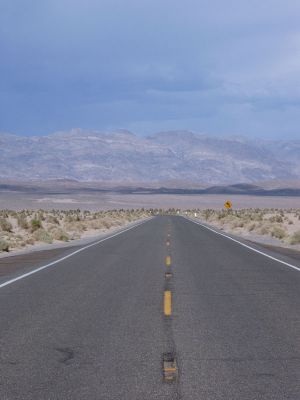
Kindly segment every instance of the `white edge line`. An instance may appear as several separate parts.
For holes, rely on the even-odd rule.
[[[118,232],[102,239],[92,243],[73,252],[59,259],[42,266],[27,273],[21,275],[15,278],[9,280],[1,284],[0,285],[0,289],[13,283],[36,273],[42,270],[52,266],[75,255],[87,249],[107,240],[124,233],[141,225],[149,221],[149,219],[147,219],[135,225]]]
[[[218,235],[222,236],[239,244],[242,246],[247,248],[268,258],[278,262],[296,270],[300,273],[300,268],[294,265],[288,263],[284,261],[270,255],[254,248],[241,242],[240,241],[229,236],[223,233],[219,232],[214,229],[207,226],[199,222],[187,217],[183,217],[186,219],[207,229],[213,232]]]

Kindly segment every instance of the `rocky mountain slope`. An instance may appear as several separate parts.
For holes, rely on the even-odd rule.
[[[179,181],[209,184],[227,184],[239,182],[249,183],[265,180],[296,180],[300,178],[300,141],[274,141],[250,140],[238,137],[211,137],[186,131],[161,132],[147,137],[138,136],[124,130],[108,133],[74,129],[68,132],[60,132],[45,136],[31,136],[27,137],[0,133],[0,179],[14,179],[19,180],[73,179],[81,181],[114,181],[127,183],[138,182],[156,182]]]

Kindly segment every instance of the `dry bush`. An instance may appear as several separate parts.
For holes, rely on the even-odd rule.
[[[277,239],[281,239],[285,238],[287,234],[285,230],[282,228],[278,226],[274,226],[271,230],[271,236],[277,238]]]
[[[245,221],[243,220],[234,220],[234,221],[230,223],[231,228],[241,228],[245,226]]]
[[[270,222],[273,223],[282,223],[283,221],[283,219],[281,215],[273,215],[275,216],[271,216],[269,219]]]
[[[35,230],[33,234],[33,238],[37,241],[39,241],[47,243],[52,243],[53,241],[53,239],[51,235],[44,229],[42,228],[38,228],[40,229]]]
[[[57,217],[53,215],[47,215],[45,219],[47,223],[49,223],[59,225],[59,221]]]
[[[51,229],[49,229],[51,233],[52,238],[56,240],[63,241],[69,241],[70,238],[67,232],[62,229],[63,228],[58,227],[54,227]]]
[[[257,225],[256,223],[249,223],[251,224],[247,226],[247,230],[250,232],[254,231],[256,229]]]
[[[9,250],[9,243],[5,240],[1,238],[0,239],[0,252],[8,252]]]
[[[105,227],[103,223],[103,220],[99,219],[94,219],[96,220],[93,220],[89,222],[89,227],[92,229],[96,229],[94,230],[101,229],[105,229]]]
[[[30,221],[31,227],[31,232],[35,232],[37,230],[42,228],[42,224],[41,220],[35,218]]]
[[[29,229],[29,225],[27,221],[25,216],[21,215],[17,217],[17,222],[19,227],[25,230]]]
[[[103,226],[105,229],[109,229],[113,224],[112,224],[111,220],[105,219],[103,219],[102,222]]]
[[[300,244],[300,230],[299,230],[295,232],[294,233],[289,239],[289,243],[292,245]]]
[[[35,241],[33,237],[29,237],[31,238],[27,238],[25,242],[26,244],[30,245],[34,245]]]
[[[84,232],[85,228],[84,224],[81,222],[69,222],[64,224],[64,229],[68,232],[75,232],[80,233]]]
[[[12,224],[5,218],[0,218],[0,227],[2,231],[11,232],[12,230]]]
[[[93,212],[89,211],[71,210],[67,211],[55,210],[48,211],[40,210],[36,211],[30,210],[23,210],[18,212],[7,210],[0,210],[0,230],[5,231],[5,236],[1,240],[6,243],[10,248],[23,247],[27,245],[32,245],[37,241],[51,244],[53,240],[66,241],[81,238],[85,231],[90,230],[105,230],[122,225],[140,218],[144,218],[159,212],[163,212],[163,210],[156,210],[148,211],[144,209],[133,210],[122,210],[113,210]],[[16,232],[12,232],[15,225],[17,229]],[[170,212],[174,213],[177,211],[172,209]],[[6,249],[6,244],[1,246]],[[22,233],[20,236],[18,232]]]

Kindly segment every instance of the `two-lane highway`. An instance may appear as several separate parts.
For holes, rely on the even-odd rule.
[[[121,234],[75,254],[54,265],[0,288],[0,399],[52,400],[155,399],[254,400],[258,399],[279,400],[300,400],[300,276],[299,272],[240,245],[181,217],[166,217],[155,218]]]

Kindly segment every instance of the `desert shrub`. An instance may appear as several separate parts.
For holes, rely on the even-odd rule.
[[[261,228],[260,228],[258,233],[262,235],[266,235],[270,233],[270,226],[268,225],[262,225]]]
[[[245,224],[243,220],[235,220],[237,221],[233,221],[231,224],[231,227],[234,228],[240,228],[244,227]]]
[[[44,211],[43,210],[39,210],[36,217],[37,220],[44,221],[45,219]]]
[[[85,229],[85,227],[83,223],[81,222],[71,222],[73,223],[68,222],[70,223],[65,223],[64,226],[65,230],[69,232],[78,232],[80,233],[84,231]]]
[[[105,229],[108,229],[114,224],[110,223],[112,222],[104,219],[102,222]]]
[[[53,238],[53,239],[61,241],[67,241],[69,240],[69,236],[67,232],[60,228],[53,228],[55,229],[51,229],[51,235]]]
[[[0,218],[0,227],[2,231],[11,232],[12,230],[12,225],[8,220],[4,218]]]
[[[271,216],[269,219],[270,222],[272,223],[276,222],[277,223],[282,223],[283,221],[282,215],[274,215],[276,216]]]
[[[45,229],[41,228],[35,230],[33,236],[33,237],[35,240],[47,243],[51,243],[53,242],[53,238],[52,237]]]
[[[256,226],[256,223],[251,223],[248,227],[248,231],[250,232],[254,230],[255,230]]]
[[[289,243],[293,245],[297,244],[300,244],[300,230],[297,231],[291,236],[289,242],[291,242]]]
[[[31,231],[34,232],[39,229],[42,228],[42,224],[41,220],[37,219],[32,219],[31,222]]]
[[[25,217],[23,216],[18,216],[17,219],[18,226],[23,229],[26,230],[29,228],[29,225]]]
[[[76,222],[81,221],[81,219],[80,215],[76,213],[77,214],[66,215],[64,219],[65,222],[68,223]]]
[[[6,240],[2,239],[0,239],[0,251],[3,252],[8,252],[9,250],[9,244]]]
[[[95,219],[97,220],[90,221],[89,226],[90,228],[95,229],[105,229],[105,226],[103,222],[103,219]]]
[[[272,228],[271,233],[272,236],[278,239],[283,239],[286,235],[286,231],[280,227],[276,227],[276,226]]]
[[[53,215],[48,215],[46,218],[46,222],[58,225],[59,224],[59,220]]]
[[[222,219],[226,217],[230,214],[230,210],[228,211],[224,211],[218,212],[217,217],[217,219],[221,220]]]
[[[67,236],[69,236],[69,240],[75,240],[80,239],[81,236],[77,233],[76,232],[72,232],[72,233]]]
[[[203,215],[205,220],[208,220],[214,216],[215,216],[215,211],[211,209],[206,209],[208,210],[204,210],[202,215]]]

